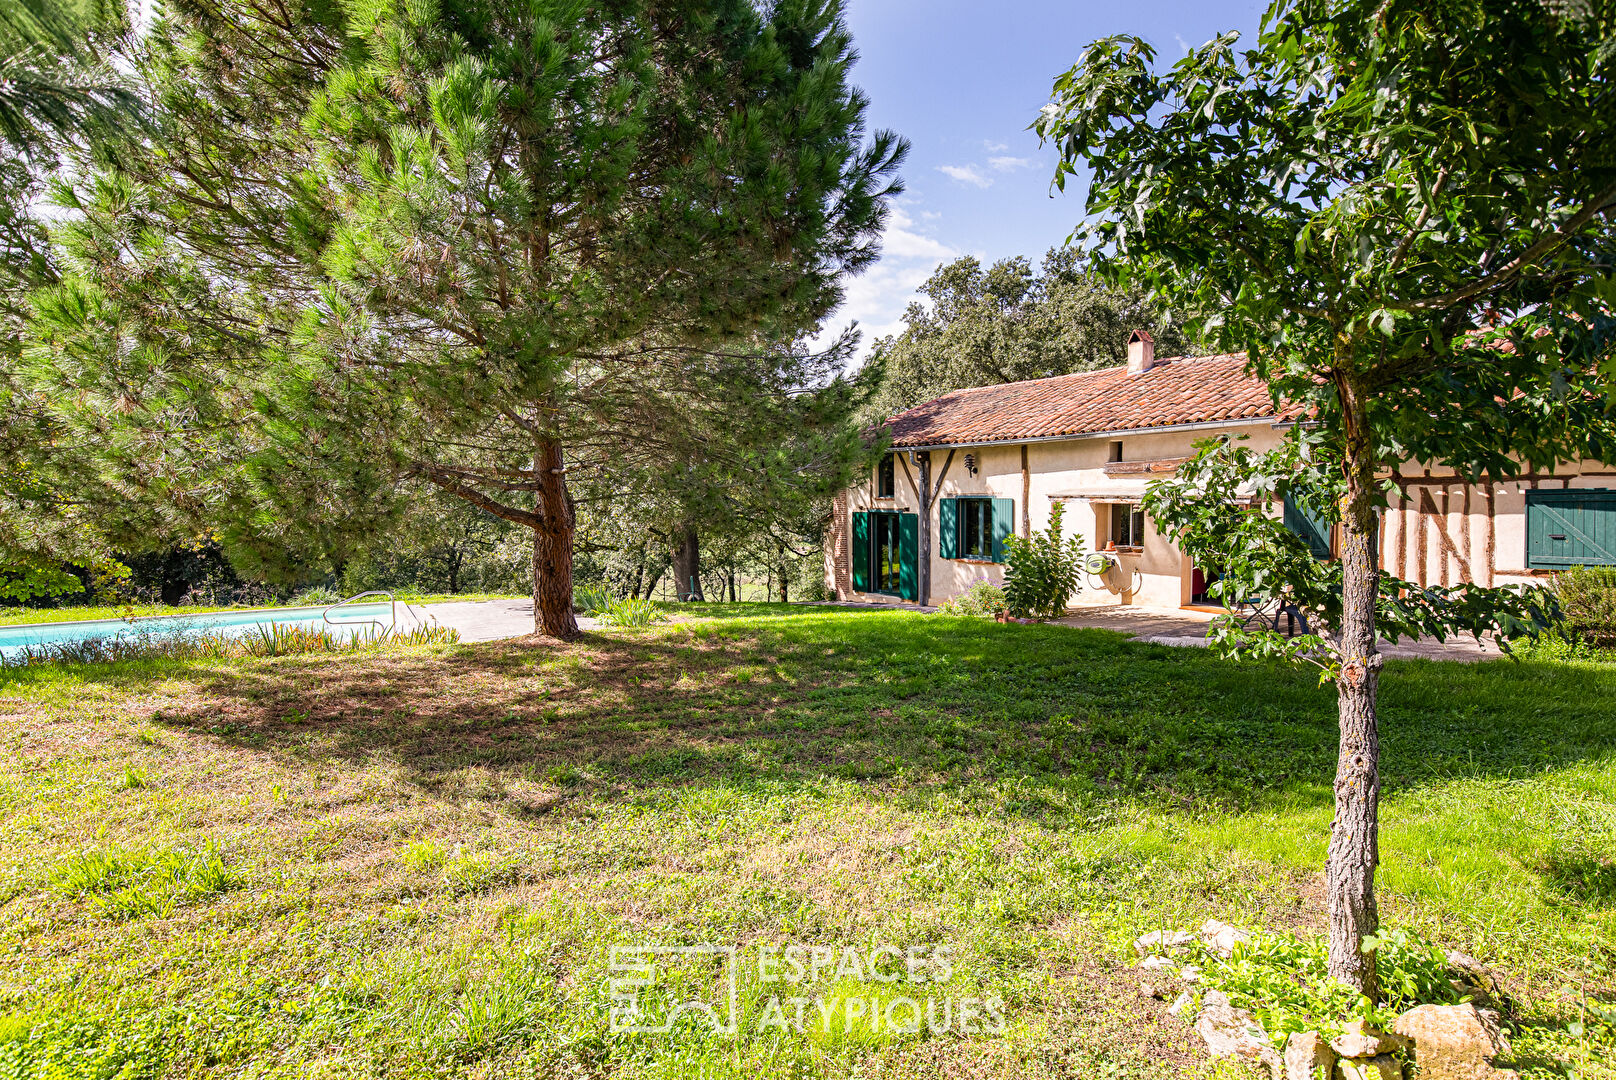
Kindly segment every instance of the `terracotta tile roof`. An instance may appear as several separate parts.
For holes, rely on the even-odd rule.
[[[959,390],[898,414],[886,422],[897,447],[1013,441],[1213,422],[1288,418],[1289,410],[1276,410],[1266,383],[1246,373],[1244,353],[1159,360],[1147,371],[1130,375],[1125,365],[1089,372]]]

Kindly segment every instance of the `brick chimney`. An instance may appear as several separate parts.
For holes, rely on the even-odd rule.
[[[1154,339],[1148,331],[1140,329],[1132,332],[1128,344],[1128,371],[1130,375],[1136,375],[1149,370],[1154,364]]]

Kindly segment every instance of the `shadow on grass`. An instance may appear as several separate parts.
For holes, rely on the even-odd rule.
[[[197,689],[189,701],[159,717],[166,724],[313,761],[393,761],[407,781],[452,797],[457,787],[508,777],[614,798],[686,782],[816,784],[828,777],[866,783],[886,796],[916,801],[990,794],[998,809],[1058,826],[1083,819],[1097,800],[1145,798],[1172,807],[1238,810],[1329,805],[1336,746],[1335,694],[1306,672],[1276,665],[1234,665],[1195,651],[1138,644],[1110,631],[1010,625],[891,612],[737,604],[737,619],[689,622],[641,633],[590,635],[568,647],[522,640],[446,650],[153,668],[78,676],[130,685],[157,675],[186,677]],[[1383,780],[1388,792],[1458,777],[1517,776],[1609,756],[1616,747],[1616,670],[1506,661],[1477,664],[1393,661],[1382,684]]]

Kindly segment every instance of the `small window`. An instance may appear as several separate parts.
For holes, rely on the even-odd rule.
[[[993,555],[993,513],[992,500],[987,498],[964,498],[958,500],[959,558],[991,559]]]
[[[1142,547],[1144,542],[1145,526],[1145,517],[1141,507],[1135,504],[1125,504],[1119,503],[1111,505],[1111,523],[1110,540],[1118,547]]]
[[[893,454],[885,454],[879,462],[877,473],[877,498],[884,499],[895,499],[895,462]]]
[[[1120,463],[1123,459],[1123,445],[1121,441],[1112,441],[1109,445],[1109,453],[1108,460],[1112,463]]]

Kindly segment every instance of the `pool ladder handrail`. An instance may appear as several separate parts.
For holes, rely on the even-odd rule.
[[[328,626],[355,626],[370,625],[380,628],[383,634],[397,629],[397,608],[402,602],[407,614],[418,625],[424,627],[430,618],[435,625],[436,618],[429,615],[424,618],[413,610],[407,601],[403,602],[397,600],[391,592],[383,590],[371,590],[357,594],[325,608],[322,612],[322,623]],[[332,621],[329,616],[332,611],[370,597],[385,597],[391,606],[391,623],[384,624],[378,620],[350,620]]]

